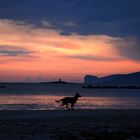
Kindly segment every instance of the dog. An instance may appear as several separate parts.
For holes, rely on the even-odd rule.
[[[73,108],[79,97],[83,97],[77,92],[74,97],[65,97],[59,100],[56,100],[56,102],[62,102],[61,106],[67,105],[66,106],[66,107],[69,111],[70,109],[73,110]],[[69,103],[71,106],[71,108],[69,108]]]

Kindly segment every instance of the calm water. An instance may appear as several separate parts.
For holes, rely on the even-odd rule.
[[[7,88],[0,89],[0,110],[49,110],[64,109],[64,107],[60,107],[60,104],[55,102],[55,100],[59,99],[65,96],[73,96],[75,92],[79,92],[83,97],[80,98],[77,103],[76,108],[83,109],[109,109],[107,108],[116,109],[140,109],[140,89],[81,89],[82,85],[78,84],[74,85],[75,84],[63,84],[65,85],[59,84],[7,84],[6,86]]]

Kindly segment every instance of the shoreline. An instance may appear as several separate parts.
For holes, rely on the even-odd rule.
[[[0,139],[5,140],[17,140],[21,139],[30,140],[57,140],[83,140],[81,139],[88,140],[94,139],[97,140],[106,139],[110,140],[114,139],[115,140],[140,140],[140,109],[96,109],[94,110],[40,110],[18,110],[14,111],[12,110],[7,111],[7,110],[0,111]]]

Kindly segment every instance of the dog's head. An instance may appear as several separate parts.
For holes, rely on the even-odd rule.
[[[75,95],[77,97],[82,97],[77,91]]]

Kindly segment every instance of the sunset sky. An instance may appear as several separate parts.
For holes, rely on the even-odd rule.
[[[140,0],[0,0],[0,82],[28,82],[45,81],[56,80],[59,78],[69,81],[78,82],[82,81],[83,77],[87,74],[102,76],[121,73],[128,73],[140,71],[140,4]]]

